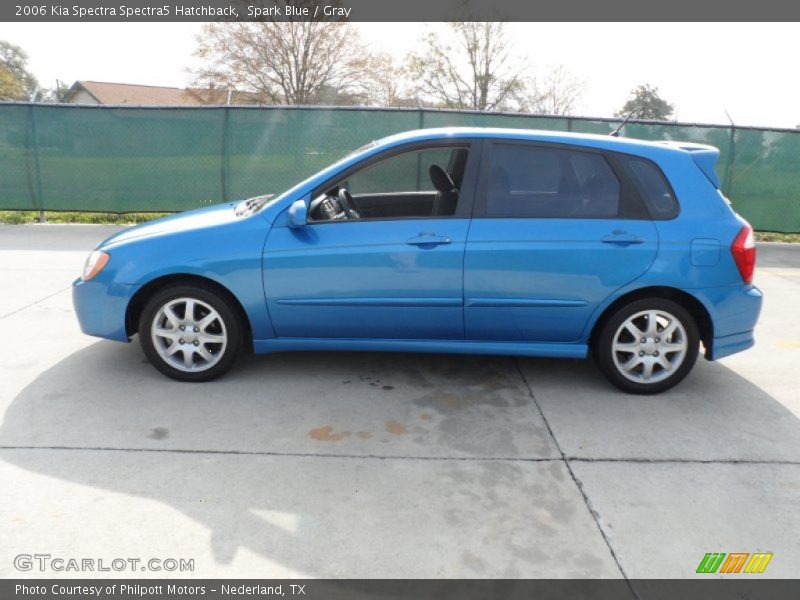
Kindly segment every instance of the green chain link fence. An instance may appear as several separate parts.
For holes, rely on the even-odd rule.
[[[0,210],[29,210],[127,212],[184,210],[206,204],[283,190],[363,144],[389,134],[417,128],[464,125],[527,128],[607,134],[619,125],[619,120],[442,110],[284,107],[116,107],[0,103]],[[621,133],[632,138],[702,142],[719,147],[721,154],[717,167],[723,190],[739,212],[761,231],[800,232],[800,131],[740,127],[630,121]]]

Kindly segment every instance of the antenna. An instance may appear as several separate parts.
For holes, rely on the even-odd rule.
[[[726,107],[724,110],[724,111],[730,123],[734,128],[735,126],[735,124]]]
[[[609,134],[609,136],[614,137],[619,137],[620,132],[622,128],[631,118],[634,114],[635,111],[631,111],[624,119],[616,129]]]

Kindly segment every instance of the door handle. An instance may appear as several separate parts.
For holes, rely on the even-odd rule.
[[[624,246],[643,243],[645,240],[633,234],[625,232],[615,232],[606,236],[601,239],[602,243]]]
[[[417,236],[411,238],[407,240],[406,244],[420,246],[433,246],[445,244],[449,244],[453,241],[449,237],[436,235],[429,233],[422,233]]]

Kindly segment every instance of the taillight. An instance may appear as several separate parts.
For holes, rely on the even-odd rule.
[[[744,283],[748,284],[752,282],[755,267],[756,251],[753,230],[749,224],[745,224],[739,232],[731,245],[731,252]]]

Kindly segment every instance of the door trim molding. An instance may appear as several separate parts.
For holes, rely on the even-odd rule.
[[[463,307],[463,301],[461,297],[424,298],[414,297],[407,298],[401,297],[392,298],[380,297],[355,297],[353,298],[280,298],[275,300],[276,304],[294,306],[328,306],[361,307]]]
[[[583,307],[588,305],[587,301],[576,299],[545,299],[523,298],[465,298],[465,307],[507,307],[511,308],[516,307]]]

